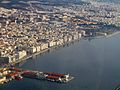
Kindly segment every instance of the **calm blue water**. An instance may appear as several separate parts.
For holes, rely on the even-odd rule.
[[[103,37],[95,38],[91,40],[85,39],[80,40],[80,41],[65,47],[62,47],[49,53],[47,53],[43,55],[39,55],[33,58],[34,59],[29,59],[26,63],[22,65],[22,68],[30,69],[35,70],[52,72],[65,73],[69,73],[76,78],[74,79],[68,83],[64,84],[61,84],[52,82],[44,81],[29,79],[24,79],[21,81],[15,81],[15,80],[9,83],[2,86],[0,86],[0,90],[115,90],[113,89],[117,86],[116,85],[120,84],[120,35],[117,35],[109,38]]]

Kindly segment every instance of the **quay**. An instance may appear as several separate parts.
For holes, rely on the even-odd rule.
[[[0,72],[1,75],[0,80],[0,84],[2,84],[10,82],[12,80],[22,80],[23,78],[27,78],[41,80],[45,80],[55,82],[62,83],[66,83],[72,80],[74,77],[69,75],[70,74],[62,74],[51,72],[44,72],[29,70],[25,70],[18,68],[11,67],[9,68],[3,68]]]

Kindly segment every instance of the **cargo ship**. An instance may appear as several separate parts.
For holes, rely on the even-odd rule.
[[[30,78],[39,79],[46,80],[54,82],[65,83],[73,79],[75,77],[73,77],[68,74],[61,74],[50,72],[42,72],[34,71],[30,71],[26,70],[28,71],[24,71],[22,75],[23,77]]]

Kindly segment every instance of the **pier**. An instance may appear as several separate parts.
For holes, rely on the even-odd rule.
[[[22,80],[23,78],[27,78],[41,80],[45,80],[55,82],[62,83],[66,83],[72,80],[74,77],[69,75],[70,74],[62,74],[51,72],[44,72],[29,70],[24,70],[19,68],[15,68],[14,67],[10,68],[5,68],[0,71],[1,74],[4,74],[0,76],[2,76],[0,79],[0,84],[2,84],[10,82],[12,80]]]

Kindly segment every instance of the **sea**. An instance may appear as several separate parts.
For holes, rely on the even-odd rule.
[[[96,37],[91,37],[83,38],[78,41],[76,41],[73,43],[62,46],[58,48],[52,49],[44,54],[38,55],[34,57],[29,59],[25,62],[22,63],[17,66],[24,69],[35,70],[46,72],[53,72],[65,74],[70,74],[70,75],[75,77],[74,79],[67,83],[61,83],[51,82],[43,80],[40,80],[25,78],[24,79],[19,81],[15,80],[12,81],[7,84],[0,85],[0,90],[115,90],[116,86],[120,85],[120,34],[115,34],[117,35],[105,36],[107,37],[102,36]]]

